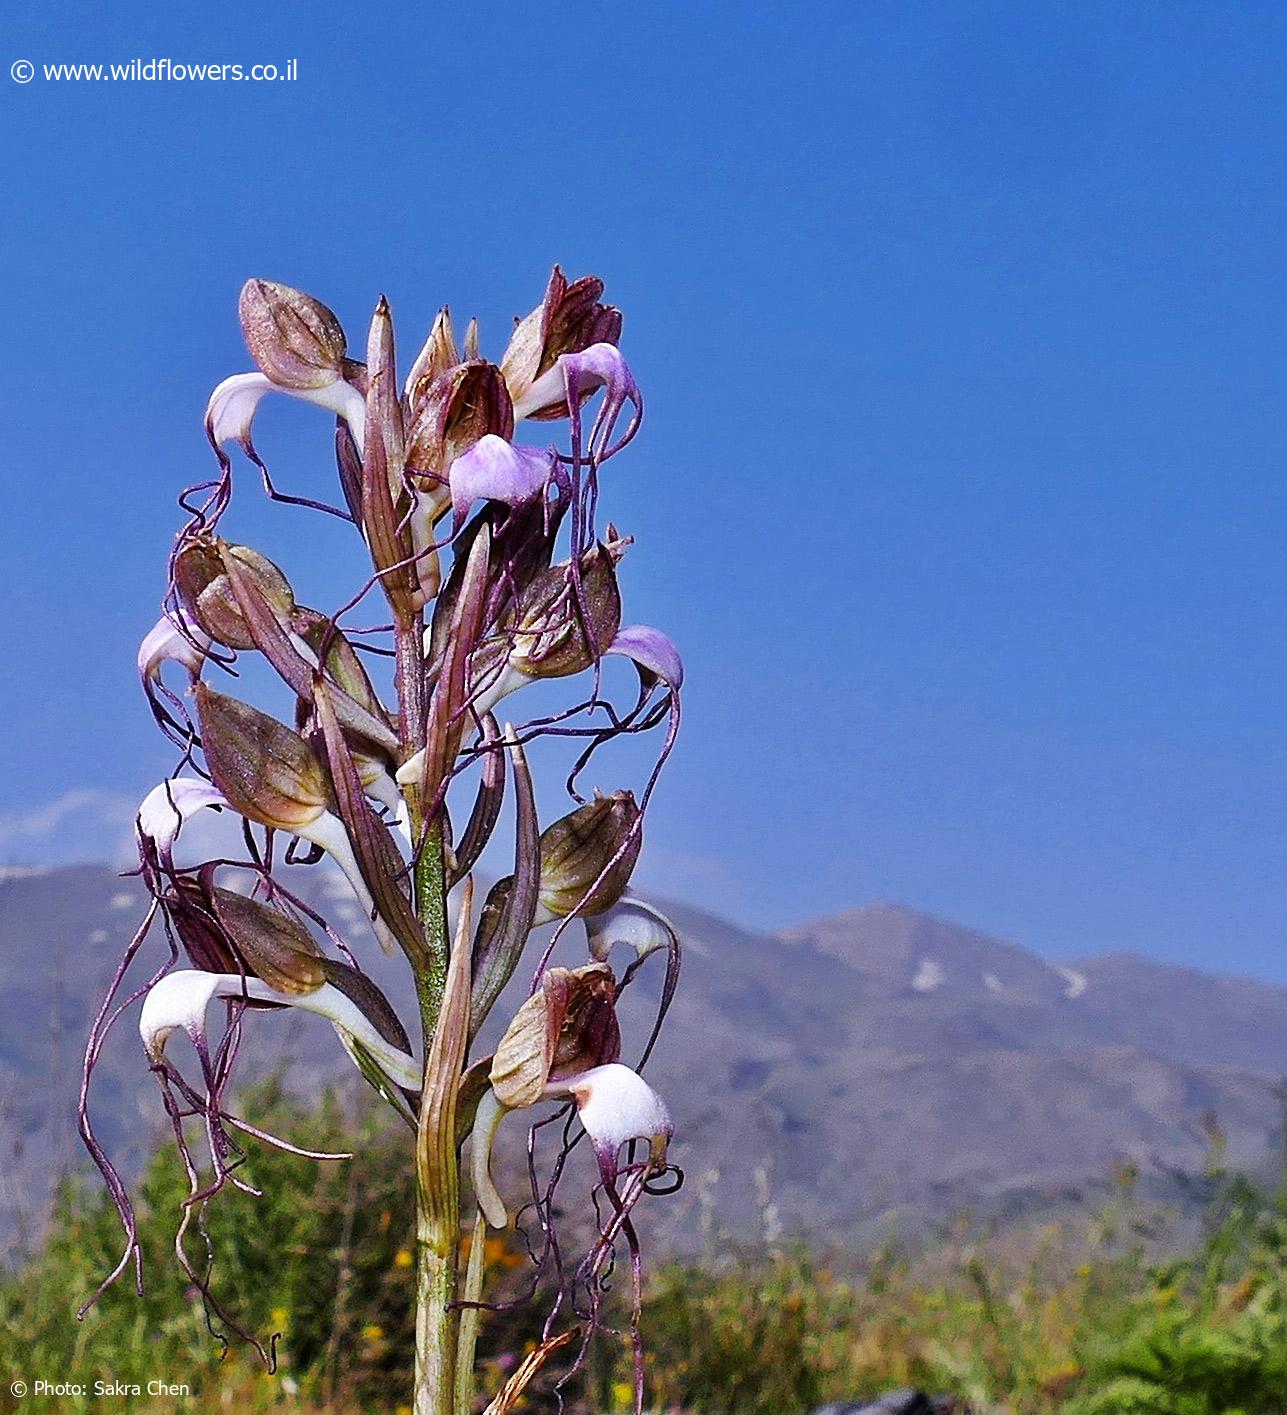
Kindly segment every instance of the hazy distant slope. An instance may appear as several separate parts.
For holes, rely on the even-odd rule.
[[[755,1170],[763,1167],[783,1224],[858,1238],[894,1219],[917,1223],[967,1205],[1008,1209],[1056,1202],[1101,1178],[1114,1156],[1193,1168],[1202,1161],[1202,1113],[1217,1111],[1235,1159],[1254,1163],[1270,1147],[1278,1117],[1272,1085],[1287,1068],[1287,990],[1244,980],[1230,980],[1119,955],[1057,968],[1020,948],[891,905],[856,909],[772,936],[749,933],[696,909],[675,905],[686,943],[685,979],[651,1072],[677,1116],[676,1156],[695,1182],[672,1210],[681,1240],[694,1232],[692,1202],[704,1174],[725,1222],[744,1227],[755,1215]],[[9,873],[0,880],[0,1159],[0,1230],[12,1236],[20,1216],[38,1219],[54,1174],[81,1157],[71,1122],[85,1029],[142,908],[142,890],[105,869],[81,867],[38,874]],[[96,1077],[96,1111],[104,1137],[129,1166],[151,1142],[160,1111],[131,1020],[122,1025]],[[288,1060],[293,1083],[307,1091],[352,1074],[328,1027],[316,1017],[256,1015],[247,1022],[247,1075]],[[360,927],[334,876],[300,870],[309,892],[348,929]],[[410,1019],[399,960],[385,960],[371,944],[362,955]],[[627,1032],[637,1046],[647,1008],[628,1013]],[[166,956],[158,935],[137,980]],[[642,987],[636,1006],[656,996],[656,975]]]

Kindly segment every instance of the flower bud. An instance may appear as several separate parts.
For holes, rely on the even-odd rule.
[[[214,913],[249,970],[278,992],[294,995],[313,993],[327,980],[322,952],[309,932],[303,925],[276,909],[228,889],[212,887],[211,897]]]
[[[578,598],[568,564],[553,565],[536,576],[521,599],[509,659],[511,667],[528,678],[559,677],[577,673],[593,665],[611,645],[620,626],[621,602],[615,567],[624,543],[596,544],[583,554],[580,566],[581,602]],[[587,622],[582,621],[582,602]]]
[[[395,343],[391,312],[386,298],[381,295],[372,318],[367,343],[367,386],[363,454],[362,527],[384,590],[398,623],[410,622],[416,607],[417,577],[415,569],[406,565],[412,543],[405,524],[408,499],[404,485],[405,449],[404,415],[396,379]]]
[[[255,649],[258,645],[229,580],[222,556],[234,558],[254,581],[273,614],[283,623],[289,619],[295,607],[293,591],[285,576],[275,564],[253,549],[223,541],[216,537],[196,536],[187,540],[179,550],[174,563],[175,588],[190,619],[213,639],[228,647],[245,650]]]
[[[328,794],[324,771],[304,739],[280,722],[250,706],[198,682],[195,692],[203,748],[213,781],[236,812],[269,827],[296,832],[316,821],[327,808]]]
[[[186,873],[177,873],[172,877],[171,886],[161,898],[161,903],[170,924],[182,943],[194,966],[202,971],[216,973],[236,973],[241,965],[224,928],[214,914],[208,890],[200,879]]]
[[[412,403],[412,422],[407,444],[406,465],[410,471],[430,476],[445,477],[453,461],[489,433],[507,440],[514,434],[514,408],[499,368],[485,361],[476,360],[455,365],[428,384],[419,398]]]
[[[540,874],[537,924],[576,913],[584,917],[599,914],[617,902],[629,881],[642,844],[641,814],[632,792],[626,790],[598,797],[548,827],[540,837]]]
[[[346,338],[335,314],[314,298],[284,285],[253,278],[244,285],[239,298],[239,315],[247,347],[258,368],[275,384],[286,389],[306,390],[326,387],[341,378],[346,350]]]
[[[414,410],[419,406],[430,384],[436,379],[461,361],[455,340],[449,308],[443,307],[435,318],[430,334],[408,373],[404,387],[404,395],[409,406]]]
[[[498,1044],[489,1076],[498,1099],[508,1110],[529,1106],[541,1098],[549,1084],[616,1059],[620,1051],[620,1035],[615,1014],[615,979],[605,964],[594,963],[574,970],[556,967],[545,970],[540,989],[521,1005]]]
[[[558,387],[532,401],[528,396],[537,379],[552,368],[562,354],[579,352],[596,343],[617,343],[623,322],[619,309],[600,303],[604,283],[595,276],[585,276],[569,284],[560,268],[555,265],[542,303],[518,323],[500,365],[519,416],[546,419],[567,416],[568,410],[563,389]]]

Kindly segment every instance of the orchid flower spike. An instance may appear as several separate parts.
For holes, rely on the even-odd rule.
[[[421,1083],[421,1069],[414,1058],[388,1043],[350,998],[331,984],[324,984],[308,994],[279,992],[258,978],[233,974],[218,974],[179,969],[162,977],[148,992],[140,1014],[139,1031],[147,1055],[154,1064],[162,1061],[169,1036],[178,1028],[186,1032],[200,1050],[205,1044],[208,1005],[217,997],[264,1002],[297,1007],[330,1020],[341,1035],[367,1052],[396,1086],[417,1090]]]
[[[139,644],[136,663],[151,714],[184,763],[140,802],[135,829],[149,909],[122,956],[86,1044],[78,1121],[124,1225],[127,1249],[100,1294],[134,1261],[142,1293],[140,1229],[126,1188],[90,1124],[90,1082],[106,1037],[140,1000],[139,1036],[162,1090],[189,1181],[186,1216],[226,1185],[245,1188],[234,1129],[301,1156],[335,1158],[289,1145],[225,1108],[247,1016],[293,1006],[327,1019],[361,1074],[409,1126],[427,1181],[415,1193],[418,1222],[429,1215],[453,1253],[460,1233],[457,1149],[469,1137],[478,1236],[510,1221],[488,1168],[495,1132],[506,1113],[539,1106],[567,1127],[547,1183],[530,1176],[546,1239],[536,1278],[557,1267],[556,1314],[575,1303],[582,1346],[559,1386],[583,1369],[614,1255],[629,1244],[636,1410],[643,1410],[642,1273],[633,1205],[683,1178],[666,1156],[674,1128],[666,1104],[642,1076],[676,992],[683,942],[665,917],[627,892],[642,846],[645,811],[681,723],[684,665],[675,644],[657,628],[624,622],[618,566],[632,540],[600,513],[601,464],[633,438],[643,418],[643,394],[618,346],[623,322],[596,275],[569,280],[556,265],[538,306],[517,322],[499,363],[482,356],[476,320],[458,338],[444,307],[406,378],[400,378],[390,303],[381,296],[357,359],[335,314],[312,296],[263,278],[246,282],[237,310],[250,359],[212,390],[204,422],[219,468],[179,496],[188,518],[169,555],[164,615]],[[222,531],[240,473],[232,443],[259,469],[268,498],[346,522],[362,561],[356,590],[333,613],[300,600],[282,567]],[[420,1284],[417,1398],[464,1409],[472,1403],[478,1316],[484,1308],[485,1245],[479,1240],[452,1295],[461,1322],[441,1323],[442,1294]],[[341,502],[279,491],[253,443],[254,416],[270,392],[309,402],[330,416]],[[386,953],[405,952],[426,1031],[420,1060],[389,996],[360,968],[341,934],[291,878],[326,855],[343,875]],[[599,1231],[578,1267],[565,1264],[550,1225],[571,1134],[598,1166],[583,1173]],[[643,790],[579,790],[600,747],[663,728]],[[657,951],[665,968],[647,1042],[624,1066],[617,1002]],[[544,737],[579,749],[565,785],[572,802],[544,819],[524,745]],[[213,1295],[209,1266],[184,1252],[185,1217],[175,1255],[205,1304],[210,1331],[252,1341],[271,1370],[275,1350],[238,1325]],[[490,1055],[469,1056],[526,951],[541,952],[531,986]],[[250,653],[277,675],[281,717],[218,690]],[[565,702],[502,731],[493,708],[525,685],[566,679]],[[493,884],[474,926],[472,874],[501,827],[513,825],[512,871]],[[150,934],[162,926],[170,954],[146,985],[123,998]],[[554,965],[555,945],[580,918],[590,956]],[[205,810],[223,811],[245,848],[201,838]],[[443,930],[443,898],[464,890],[451,945]],[[185,1130],[190,1118],[205,1122],[201,1154]],[[517,421],[548,425],[516,446]],[[631,659],[635,671],[602,667],[607,655]],[[377,590],[385,605],[372,615],[358,607]],[[435,1383],[439,1354],[456,1379]]]

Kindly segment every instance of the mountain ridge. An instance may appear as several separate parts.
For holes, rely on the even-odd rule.
[[[649,1074],[676,1114],[676,1159],[697,1183],[669,1209],[670,1236],[679,1247],[696,1241],[700,1193],[734,1234],[755,1228],[766,1183],[785,1227],[857,1243],[898,1225],[924,1228],[964,1206],[1004,1215],[1056,1207],[1101,1191],[1111,1164],[1130,1159],[1152,1175],[1202,1167],[1212,1110],[1227,1134],[1229,1162],[1256,1165],[1273,1149],[1280,1118],[1274,1083],[1287,1071],[1287,988],[1116,954],[1061,964],[933,916],[884,901],[851,908],[771,934],[742,929],[692,905],[664,904],[685,936],[685,974]],[[0,880],[0,985],[9,1019],[0,1034],[0,1237],[14,1241],[36,1230],[55,1176],[82,1163],[71,1119],[85,1030],[145,903],[140,881],[88,864]],[[136,1167],[159,1132],[160,1106],[130,1018],[113,1035],[95,1077],[95,1113],[102,1136],[127,1171]],[[289,1085],[308,1095],[353,1074],[324,1022],[294,1013],[254,1015],[247,1022],[244,1079],[284,1065]],[[291,866],[292,886],[352,935],[363,964],[409,1018],[408,989],[402,963],[356,943],[365,925],[337,876]],[[627,1060],[638,1052],[658,993],[660,971],[645,970],[622,1002]],[[525,990],[522,967],[492,1026],[516,1007]],[[150,943],[140,978],[165,958],[164,945]]]

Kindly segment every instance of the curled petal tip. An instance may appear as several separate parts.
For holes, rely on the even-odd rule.
[[[565,377],[572,376],[578,380],[582,392],[602,385],[626,399],[635,400],[640,396],[638,386],[624,356],[616,345],[608,342],[598,342],[581,351],[563,354],[559,361],[565,372]]]
[[[618,451],[635,435],[643,415],[643,398],[638,385],[624,357],[615,344],[600,341],[580,351],[561,354],[554,367],[543,373],[515,403],[515,418],[570,415],[577,418],[583,400],[599,387],[605,390],[604,403],[595,420],[592,438],[596,458],[604,460]],[[610,442],[616,423],[628,402],[634,411],[627,429],[615,443]]]
[[[684,675],[683,661],[674,642],[663,631],[644,625],[635,625],[621,628],[606,652],[628,657],[642,670],[676,690],[682,686]]]

